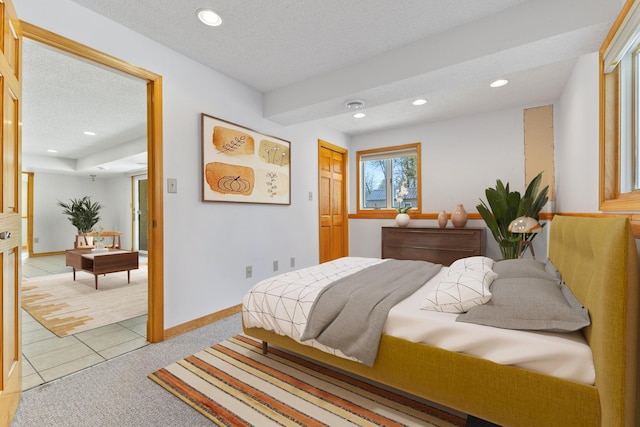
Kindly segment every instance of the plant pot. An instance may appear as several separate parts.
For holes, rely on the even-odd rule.
[[[399,213],[395,218],[397,226],[400,227],[407,227],[410,222],[410,217],[408,214],[404,213]]]

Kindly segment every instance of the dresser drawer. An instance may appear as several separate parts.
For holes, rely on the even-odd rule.
[[[409,259],[423,260],[448,265],[458,259],[471,256],[483,256],[485,252],[485,228],[410,228],[382,227],[382,258]]]

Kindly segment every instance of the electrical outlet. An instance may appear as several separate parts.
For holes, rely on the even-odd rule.
[[[295,257],[291,257],[290,260],[290,267],[295,267]]]
[[[251,278],[252,276],[252,266],[247,266],[246,269],[246,278]]]
[[[279,261],[275,260],[273,262],[273,271],[278,271],[278,262]]]
[[[310,191],[308,194],[308,198],[310,202],[311,201],[313,200],[313,192]]]

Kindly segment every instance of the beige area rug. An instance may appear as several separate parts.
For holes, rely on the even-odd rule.
[[[431,426],[446,427],[465,426],[465,419],[430,405],[303,359],[270,346],[268,355],[263,355],[261,342],[243,335],[239,335],[172,364],[148,375],[151,379],[219,426],[383,426],[388,427],[411,426]]]
[[[23,279],[22,284],[22,307],[41,324],[58,336],[62,337],[146,314],[148,309],[148,294],[147,265],[131,271],[131,284],[127,283],[127,271],[100,275],[98,279],[98,290],[95,289],[94,275],[83,271],[76,271],[76,282],[71,272],[61,274]]]

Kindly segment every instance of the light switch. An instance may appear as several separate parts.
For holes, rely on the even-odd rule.
[[[177,193],[177,179],[173,178],[167,178],[167,192],[170,193]]]

